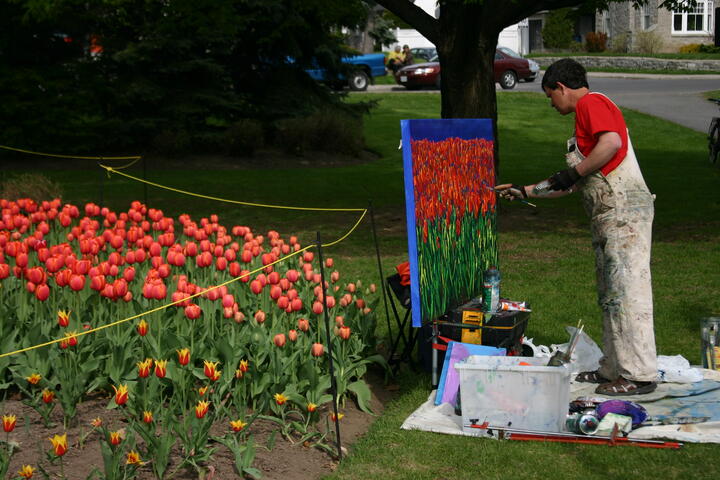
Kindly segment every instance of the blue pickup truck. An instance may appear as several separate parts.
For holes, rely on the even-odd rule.
[[[356,91],[362,91],[366,90],[369,84],[373,81],[374,77],[386,75],[385,62],[385,54],[378,53],[346,57],[342,59],[343,63],[350,65],[351,69],[347,76],[343,75],[340,76],[341,86],[348,85],[351,90]],[[324,69],[307,69],[306,72],[315,80],[321,82],[326,82],[329,80]]]

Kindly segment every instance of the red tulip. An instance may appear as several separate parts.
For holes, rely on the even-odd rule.
[[[37,286],[35,290],[35,295],[38,300],[42,301],[46,301],[48,298],[50,294],[50,290],[47,284],[42,284]]]
[[[341,326],[338,334],[340,338],[344,340],[348,340],[349,339],[351,334],[351,330],[350,327],[346,326]]]
[[[312,312],[318,315],[322,313],[323,311],[323,305],[320,301],[316,301],[313,303]]]
[[[323,355],[324,353],[324,346],[320,343],[313,343],[312,347],[311,348],[311,352],[312,356],[319,357]]]
[[[281,333],[274,335],[274,342],[277,347],[282,347],[284,346],[286,342],[286,338],[285,334]]]
[[[251,282],[250,283],[250,287],[251,291],[255,294],[260,294],[263,288],[263,286],[260,281],[256,279]]]
[[[263,324],[266,319],[266,314],[261,310],[259,310],[255,313],[254,318],[256,321],[258,323]]]
[[[297,323],[298,323],[298,329],[306,333],[309,329],[309,323],[308,319],[300,318]]]
[[[190,350],[187,348],[182,348],[184,349],[177,350],[178,357],[178,361],[180,365],[184,366],[188,364],[190,360]]]
[[[185,315],[187,318],[193,320],[199,318],[202,312],[201,308],[197,305],[195,304],[191,304],[184,308]]]
[[[295,342],[297,339],[298,338],[298,334],[296,330],[292,329],[288,331],[288,339],[293,342]]]

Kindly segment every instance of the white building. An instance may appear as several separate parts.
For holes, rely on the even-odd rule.
[[[502,46],[507,47],[521,54],[529,53],[529,33],[527,20],[524,21],[506,28],[499,34],[498,46]],[[423,48],[434,47],[436,46],[414,29],[396,29],[395,34],[399,45],[403,45],[407,44],[411,48]],[[435,18],[439,17],[440,9],[436,4],[436,0],[415,0],[414,4]]]

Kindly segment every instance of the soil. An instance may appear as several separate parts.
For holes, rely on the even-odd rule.
[[[77,426],[64,430],[62,426],[62,412],[59,407],[54,410],[52,419],[55,426],[47,429],[35,411],[21,403],[19,398],[7,399],[2,406],[2,413],[17,416],[17,426],[7,439],[18,445],[12,459],[8,473],[14,477],[23,465],[32,465],[36,470],[35,478],[42,478],[37,465],[41,466],[54,478],[61,478],[59,461],[52,465],[47,454],[51,449],[49,438],[56,434],[67,433],[69,448],[63,459],[63,467],[67,480],[85,480],[96,467],[102,471],[103,461],[100,449],[100,430],[92,431],[91,420],[99,417],[108,428],[113,431],[123,428],[120,412],[106,409],[110,397],[96,396],[86,400],[78,406]],[[249,429],[256,446],[256,455],[253,467],[261,471],[263,480],[310,480],[317,479],[332,472],[338,465],[337,459],[325,451],[289,441],[276,434],[272,451],[265,448],[272,433],[278,429],[277,424],[257,419]],[[359,437],[363,435],[394,393],[387,389],[380,373],[369,372],[366,379],[372,391],[371,406],[374,415],[363,412],[349,400],[343,409],[344,416],[340,422],[340,434],[343,454]],[[220,480],[242,478],[236,473],[232,456],[229,450],[219,443],[212,443],[217,449],[211,461],[205,465],[205,475],[201,476],[191,467],[178,470],[172,478],[176,480],[188,480],[202,478],[206,480]],[[181,458],[178,441],[173,451],[168,472],[173,472],[179,464]],[[229,424],[218,423],[211,429],[211,435],[222,436],[229,432]],[[150,467],[146,465],[138,470],[137,480],[150,480],[154,478]],[[326,411],[320,416],[325,419]]]

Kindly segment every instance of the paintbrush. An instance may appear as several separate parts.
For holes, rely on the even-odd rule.
[[[520,198],[517,199],[517,200],[522,203],[532,207],[536,208],[536,205],[524,199]],[[499,193],[496,189],[483,184],[484,187],[489,189],[496,193]]]

